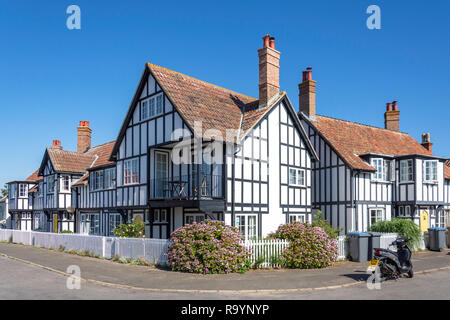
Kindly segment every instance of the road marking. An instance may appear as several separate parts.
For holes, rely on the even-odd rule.
[[[266,289],[244,290],[229,290],[225,289],[221,290],[191,289],[172,289],[150,288],[137,287],[133,286],[113,283],[90,279],[80,278],[81,281],[85,283],[90,283],[112,288],[132,290],[138,291],[159,292],[186,293],[218,293],[229,294],[272,293],[286,293],[297,292],[316,291],[337,289],[350,287],[366,283],[364,281],[360,281],[339,285],[311,288],[278,289]],[[0,256],[9,259],[18,261],[23,263],[68,277],[73,276],[65,272],[38,264],[30,261],[15,257],[9,256],[0,252]],[[414,274],[422,274],[446,270],[450,270],[450,266],[437,268],[426,270],[418,271]]]

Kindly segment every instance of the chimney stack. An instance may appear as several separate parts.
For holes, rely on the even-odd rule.
[[[422,135],[422,146],[428,150],[428,151],[432,152],[432,148],[433,144],[432,142],[431,144],[430,133],[425,133],[423,134]]]
[[[80,125],[77,129],[78,133],[77,150],[78,153],[83,153],[90,149],[91,147],[91,136],[92,130],[89,126],[89,121],[80,121]]]
[[[265,106],[269,101],[272,97],[279,93],[280,86],[279,84],[280,52],[275,49],[275,39],[268,34],[263,37],[263,48],[258,50],[259,60],[259,106]]]
[[[53,143],[51,147],[49,147],[53,150],[63,150],[62,146],[61,145],[61,141],[59,140],[53,140]]]
[[[391,130],[394,131],[398,131],[400,130],[399,123],[399,119],[400,111],[398,110],[398,106],[397,101],[393,101],[392,103],[387,103],[387,106],[386,111],[384,116],[385,118],[385,129]]]
[[[302,82],[298,85],[299,89],[299,112],[303,113],[310,118],[314,119],[316,114],[316,81],[312,80],[312,68],[308,67],[303,73]]]

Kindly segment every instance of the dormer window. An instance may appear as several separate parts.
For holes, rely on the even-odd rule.
[[[428,161],[424,161],[424,181],[427,182],[437,182],[438,178],[437,177],[437,161],[435,160],[426,160]]]
[[[159,115],[163,113],[163,96],[164,95],[161,94],[154,96],[142,101],[141,106],[141,116],[142,120],[145,120]]]

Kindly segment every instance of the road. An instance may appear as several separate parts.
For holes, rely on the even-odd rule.
[[[381,290],[369,290],[364,283],[350,287],[338,289],[315,291],[283,293],[275,294],[224,294],[218,293],[198,294],[188,293],[154,292],[113,288],[82,282],[80,289],[68,289],[66,285],[68,278],[60,274],[21,262],[2,257],[0,257],[0,268],[2,272],[0,278],[0,299],[97,299],[149,299],[153,300],[160,299],[168,300],[177,299],[197,299],[201,300],[218,299],[222,300],[263,299],[301,300],[316,299],[434,299],[450,299],[450,270],[441,271],[417,275],[414,279],[403,279],[382,284]]]

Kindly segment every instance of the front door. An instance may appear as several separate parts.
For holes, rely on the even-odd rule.
[[[422,210],[420,216],[420,230],[421,232],[425,232],[428,231],[429,225],[429,215],[428,210]]]
[[[57,214],[53,214],[53,233],[58,233],[58,216]]]
[[[164,198],[167,193],[169,189],[168,182],[168,154],[163,152],[155,152],[155,198]]]

